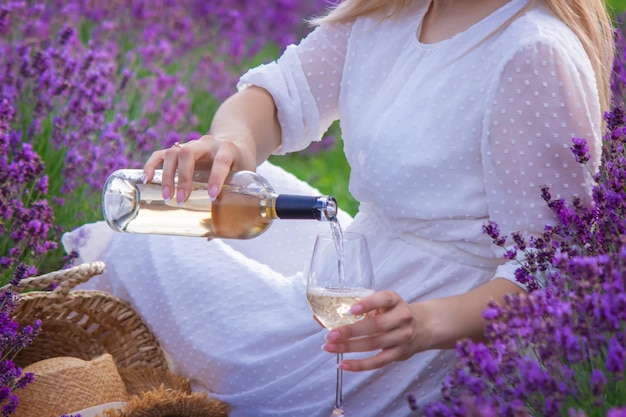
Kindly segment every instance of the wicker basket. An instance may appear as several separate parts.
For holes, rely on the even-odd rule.
[[[14,361],[17,365],[27,369],[53,368],[53,372],[47,372],[32,384],[31,392],[24,392],[24,400],[33,403],[23,406],[21,417],[55,417],[59,414],[45,407],[54,397],[64,413],[96,405],[104,390],[96,383],[90,383],[78,374],[103,365],[106,358],[111,359],[117,369],[106,368],[110,381],[121,378],[128,403],[120,408],[111,409],[107,416],[124,417],[187,415],[201,415],[205,417],[226,417],[229,409],[226,404],[201,393],[192,393],[188,379],[174,374],[168,357],[150,330],[129,303],[109,293],[95,290],[71,290],[76,286],[103,272],[105,265],[101,262],[94,262],[22,280],[16,290],[21,292],[13,318],[22,326],[31,324],[37,319],[42,320],[42,329],[32,345],[20,351]],[[66,383],[55,377],[58,368],[69,375],[69,369],[79,373],[70,377]],[[118,390],[107,401],[125,396],[112,381],[108,389]],[[81,364],[78,359],[89,362]],[[169,392],[169,397],[160,394]],[[177,414],[171,411],[185,411]],[[201,414],[192,414],[190,410]]]
[[[170,367],[168,358],[153,334],[129,303],[111,294],[95,290],[70,290],[77,285],[103,272],[105,266],[103,262],[94,262],[22,280],[17,290],[36,290],[21,294],[13,318],[21,325],[31,324],[37,319],[42,320],[42,330],[32,345],[21,351],[15,359],[16,364],[24,367],[41,360],[61,356],[70,356],[90,360],[108,352],[113,358],[117,367],[121,369],[148,368],[159,371],[168,371]],[[44,290],[56,286],[53,290]]]
[[[96,405],[98,401],[123,400],[120,407],[109,409],[107,416],[127,417],[184,415],[210,417],[227,417],[229,409],[228,405],[205,394],[191,392],[189,380],[173,373],[168,356],[145,323],[129,303],[107,292],[92,290],[71,290],[76,286],[103,272],[105,266],[103,262],[93,262],[23,280],[12,290],[21,292],[14,314],[14,320],[22,326],[31,324],[38,319],[42,321],[42,329],[30,346],[20,351],[14,362],[26,370],[35,371],[35,382],[26,387],[20,398],[20,417],[56,417],[60,408],[65,413]],[[113,394],[103,397],[102,382],[88,382],[93,379],[102,380],[104,374],[108,377],[107,389]],[[53,411],[49,406],[51,398],[64,398]],[[105,368],[108,359],[111,365]]]

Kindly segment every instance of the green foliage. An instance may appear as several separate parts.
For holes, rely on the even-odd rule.
[[[329,149],[321,151],[315,151],[310,148],[301,152],[282,156],[275,156],[270,158],[270,162],[281,167],[315,187],[323,194],[333,195],[337,200],[340,208],[354,216],[358,210],[358,203],[350,193],[348,187],[350,168],[343,152],[343,143],[340,139],[338,125],[333,125],[329,131],[336,139],[334,145]]]
[[[626,9],[626,0],[607,0],[607,3],[612,10],[617,14],[623,13]]]

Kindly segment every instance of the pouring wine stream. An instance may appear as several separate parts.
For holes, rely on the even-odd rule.
[[[342,229],[337,218],[335,218],[330,224],[331,231],[337,252],[338,258],[339,289],[341,292],[344,288],[345,280],[344,256],[343,233]],[[335,416],[344,415],[342,390],[343,384],[343,370],[339,366],[343,360],[343,353],[338,353],[336,360],[337,367],[335,407],[331,416]]]

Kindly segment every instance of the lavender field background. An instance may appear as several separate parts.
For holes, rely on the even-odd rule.
[[[102,219],[99,196],[104,179],[116,168],[140,167],[153,150],[197,138],[207,130],[219,102],[233,92],[237,77],[247,69],[277,57],[284,47],[310,31],[303,19],[324,10],[327,0],[158,0],[52,1],[5,1],[0,3],[0,280],[5,283],[65,267],[72,260],[59,248],[60,235],[82,224]],[[613,79],[614,108],[608,113],[601,170],[596,177],[592,206],[554,199],[546,188],[543,196],[558,218],[558,224],[547,228],[540,237],[502,236],[496,224],[485,224],[485,231],[498,245],[506,245],[506,258],[515,259],[524,254],[517,277],[531,291],[527,297],[511,297],[504,306],[491,305],[486,311],[488,343],[460,342],[457,351],[459,364],[442,386],[442,400],[419,410],[409,396],[406,409],[431,416],[626,416],[626,151],[626,126],[623,105],[626,88],[625,42],[620,35]],[[334,194],[343,208],[355,214],[357,207],[347,188],[348,167],[342,154],[340,131],[334,125],[323,141],[298,154],[271,159],[327,194]],[[10,319],[18,293],[4,291],[1,298],[0,335],[0,405],[3,415],[11,415],[18,403],[13,391],[33,379],[11,363],[11,354],[29,344],[37,334],[38,323],[20,328]],[[586,163],[588,156],[584,137],[572,141],[572,163]],[[626,0],[611,1],[619,26]]]
[[[58,245],[60,234],[83,223],[100,220],[100,189],[109,172],[122,167],[140,167],[153,150],[194,139],[206,132],[219,102],[234,92],[237,78],[249,68],[276,58],[286,45],[295,42],[310,30],[304,19],[325,11],[329,0],[225,0],[213,1],[191,0],[75,1],[54,0],[50,1],[10,1],[0,5],[0,101],[2,136],[0,230],[3,236],[0,242],[1,283],[12,276],[12,269],[19,261],[28,264],[32,273],[57,269],[67,261]],[[358,206],[348,191],[347,180],[349,169],[343,155],[339,128],[334,124],[323,141],[300,153],[270,159],[328,194],[335,195],[343,209],[355,215]],[[612,0],[617,17],[626,5],[626,0]]]
[[[285,46],[296,41],[310,30],[303,18],[324,11],[325,1],[268,0],[174,1],[55,1],[10,2],[0,5],[0,170],[2,206],[0,210],[0,262],[2,283],[10,279],[14,267],[21,261],[29,265],[29,273],[59,269],[66,261],[58,245],[60,234],[83,223],[100,220],[100,191],[106,176],[119,167],[140,167],[153,150],[194,139],[207,131],[218,103],[234,92],[237,77],[249,68],[276,58]],[[346,194],[345,180],[345,161],[331,162],[328,168],[319,169],[320,160],[314,151],[284,162],[303,173],[326,172],[325,179],[309,174],[304,176],[329,192]],[[334,134],[329,133],[329,138],[321,146],[332,147]],[[341,156],[339,148],[330,154]],[[353,211],[349,201],[343,205]]]

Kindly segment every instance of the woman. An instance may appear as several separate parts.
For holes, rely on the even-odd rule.
[[[405,398],[411,392],[421,405],[437,398],[440,381],[454,361],[453,344],[462,337],[481,338],[484,322],[480,315],[489,300],[499,301],[507,293],[523,291],[514,279],[515,262],[504,263],[501,253],[481,231],[486,220],[495,220],[506,235],[515,230],[537,235],[553,218],[540,196],[540,185],[549,184],[553,197],[588,196],[591,177],[570,155],[571,137],[587,137],[595,165],[599,161],[602,111],[608,107],[608,80],[612,56],[612,35],[603,0],[434,0],[404,1],[347,0],[318,21],[316,29],[297,46],[289,46],[279,60],[243,74],[238,91],[219,108],[209,134],[185,145],[156,151],[144,166],[148,181],[161,164],[164,171],[163,198],[187,199],[193,169],[210,165],[209,195],[214,198],[229,171],[258,169],[281,192],[312,192],[304,185],[264,161],[271,155],[298,151],[319,138],[335,119],[340,120],[346,155],[351,167],[350,191],[361,204],[356,218],[340,220],[347,229],[367,235],[379,291],[353,306],[352,313],[371,313],[364,320],[328,333],[314,323],[306,304],[301,272],[320,226],[277,222],[268,233],[252,241],[209,241],[157,236],[116,235],[86,256],[83,248],[82,259],[101,258],[109,265],[107,276],[95,284],[131,300],[171,354],[177,370],[193,379],[196,385],[233,405],[232,416],[326,416],[332,408],[334,352],[348,353],[340,367],[352,372],[343,379],[346,414],[357,416],[398,416],[410,414]],[[179,195],[172,195],[174,171],[179,170]],[[72,250],[71,235],[65,245]]]

